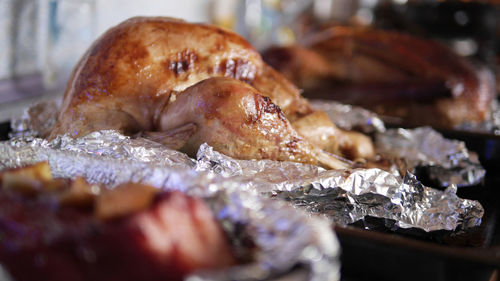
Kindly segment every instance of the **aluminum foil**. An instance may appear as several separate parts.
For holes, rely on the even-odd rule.
[[[476,156],[468,151],[463,142],[443,138],[440,134],[428,127],[418,128],[414,130],[396,129],[386,131],[383,121],[374,113],[359,107],[341,104],[333,101],[316,100],[312,102],[314,108],[325,111],[333,122],[341,128],[349,130],[354,129],[367,133],[375,133],[376,152],[383,157],[393,161],[395,166],[399,166],[394,170],[408,170],[414,173],[417,168],[426,168],[422,171],[430,178],[444,187],[454,184],[460,187],[478,184],[484,177],[486,172],[480,164]],[[497,120],[500,125],[500,110],[497,110]],[[488,120],[487,124],[494,124]],[[399,158],[403,161],[395,161]]]
[[[202,145],[197,156],[197,169],[206,169],[222,175],[238,176],[244,179],[252,178],[251,186],[260,191],[290,201],[296,205],[305,208],[310,212],[323,214],[338,224],[349,224],[362,219],[366,216],[395,220],[394,227],[409,228],[417,228],[426,231],[469,229],[480,225],[484,210],[479,202],[460,198],[456,194],[456,186],[452,185],[443,191],[423,186],[410,172],[403,178],[379,169],[325,170],[294,162],[282,162],[272,165],[250,160],[236,160],[215,151],[207,145]],[[290,173],[286,171],[311,171],[300,173]],[[268,190],[269,185],[274,185],[273,190]]]
[[[332,122],[340,128],[347,130],[351,130],[355,129],[364,133],[383,132],[385,131],[385,126],[383,121],[375,113],[357,106],[348,105],[328,100],[311,100],[311,105],[314,109],[326,112]]]
[[[298,266],[300,274],[310,280],[339,280],[339,246],[329,223],[325,220],[297,210],[285,203],[260,196],[254,191],[241,188],[244,184],[236,178],[227,178],[210,173],[198,171],[181,165],[169,166],[163,162],[139,160],[150,157],[140,156],[145,150],[135,150],[131,152],[138,161],[131,161],[114,153],[89,153],[89,147],[81,148],[81,140],[67,143],[64,150],[36,138],[33,142],[0,143],[0,162],[2,168],[22,166],[44,160],[48,162],[55,177],[72,178],[76,176],[82,176],[92,183],[101,183],[112,187],[125,182],[142,182],[165,190],[172,189],[180,190],[188,194],[204,198],[212,209],[232,240],[238,245],[238,239],[250,239],[256,246],[252,262],[229,269],[199,273],[188,278],[188,280],[262,280],[288,276],[290,270]],[[235,248],[237,253],[246,253],[250,250],[240,246]],[[99,136],[105,136],[103,143],[111,138],[111,132],[104,132]],[[111,142],[124,140],[118,133],[113,133],[119,138]],[[96,141],[95,134],[91,138]],[[104,145],[109,148],[114,145]]]
[[[195,169],[198,171],[208,171],[226,177],[236,177],[244,184],[244,188],[248,190],[254,190],[260,193],[268,193],[276,191],[287,190],[303,183],[309,178],[316,177],[326,170],[323,168],[313,165],[282,161],[264,160],[241,160],[235,159],[213,150],[212,147],[206,144],[202,144],[197,153],[197,159]],[[294,182],[301,181],[298,183]]]
[[[400,177],[378,169],[343,171],[328,171],[313,165],[265,160],[236,160],[216,152],[208,145],[201,145],[196,162],[185,155],[143,138],[130,138],[113,131],[100,131],[78,139],[61,136],[50,142],[36,137],[43,128],[40,124],[53,122],[56,115],[49,113],[56,111],[58,106],[57,102],[47,103],[30,108],[24,116],[12,122],[13,132],[11,142],[0,145],[1,165],[11,167],[48,160],[57,176],[70,177],[81,175],[94,182],[103,182],[112,186],[123,181],[133,180],[156,184],[151,179],[164,179],[163,168],[174,167],[204,171],[238,180],[240,189],[284,198],[311,211],[326,215],[338,224],[350,224],[368,215],[394,220],[399,227],[413,227],[428,231],[442,229],[451,230],[472,227],[479,224],[483,212],[478,202],[458,199],[452,186],[446,192],[436,191],[426,187],[418,189],[415,183],[406,178],[406,182]],[[476,162],[473,170],[466,170],[470,155],[462,144],[444,139],[430,129],[411,131],[405,130],[407,138],[419,140],[412,143],[406,143],[392,130],[386,131],[381,120],[369,111],[332,102],[322,105],[332,119],[343,120],[345,128],[363,128],[368,132],[377,132],[381,151],[384,144],[388,144],[384,152],[393,157],[406,158],[412,166],[425,165],[432,167],[435,177],[446,184],[460,184],[466,180],[474,183],[481,177],[481,169]],[[132,169],[113,170],[115,161],[119,161],[121,166],[128,166]],[[421,191],[405,193],[410,188]],[[404,199],[395,199],[394,194],[399,194]]]
[[[436,131],[429,127],[421,127],[414,129],[392,129],[385,132],[376,134],[376,148],[377,152],[387,157],[401,158],[405,160],[406,167],[409,169],[414,169],[418,167],[425,167],[429,178],[435,180],[445,187],[450,185],[467,186],[478,184],[484,177],[486,173],[485,169],[481,166],[475,154],[469,152],[463,142],[455,140],[446,139]]]
[[[14,167],[41,161],[48,161],[55,175],[62,177],[85,176],[90,182],[102,182],[111,186],[128,181],[140,181],[158,186],[161,181],[165,186],[172,178],[166,171],[175,167],[195,173],[205,171],[238,181],[240,189],[284,198],[311,211],[323,214],[340,224],[349,224],[361,219],[368,215],[383,218],[395,220],[397,226],[406,228],[413,227],[429,231],[442,229],[451,230],[474,227],[480,224],[483,210],[478,202],[457,198],[454,185],[444,192],[421,186],[410,176],[404,179],[379,169],[338,170],[325,170],[316,166],[291,162],[243,160],[237,160],[217,152],[207,145],[201,145],[194,167],[181,152],[171,152],[155,143],[152,148],[134,149],[132,144],[136,143],[140,146],[150,141],[138,139],[133,140],[113,131],[101,131],[76,140],[63,136],[50,142],[36,138],[30,142],[16,140],[0,143],[0,164],[4,167]]]

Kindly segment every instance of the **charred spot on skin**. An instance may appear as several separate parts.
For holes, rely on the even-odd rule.
[[[255,95],[254,97],[254,101],[256,109],[256,114],[251,114],[247,116],[246,123],[250,125],[255,123],[262,119],[262,114],[264,113],[273,114],[277,114],[278,118],[281,120],[286,122],[286,118],[284,114],[281,110],[280,107],[273,103],[269,97],[259,95]]]
[[[284,145],[291,151],[295,151],[299,148],[298,143],[302,141],[300,138],[294,137],[293,137],[291,141],[288,142]]]
[[[253,125],[259,121],[261,116],[261,112],[258,104],[256,101],[256,114],[248,114],[246,115],[245,124],[249,125]]]
[[[263,96],[264,103],[262,108],[264,112],[272,114],[277,114],[279,118],[283,121],[286,121],[286,118],[280,107],[273,103],[269,97]]]
[[[266,98],[259,95],[254,95],[255,113],[256,114],[248,114],[246,117],[245,123],[249,125],[251,125],[261,120],[262,112],[265,112],[264,108],[268,105],[266,104],[269,103],[269,99],[266,99]]]
[[[248,83],[254,81],[256,71],[256,67],[247,60],[239,58],[233,59],[226,59],[222,60],[218,66],[214,69],[214,73],[221,74],[226,77],[229,77],[243,81]]]
[[[167,60],[166,63],[167,68],[171,71],[177,76],[187,72],[188,71],[198,62],[198,57],[196,53],[192,50],[187,49],[185,50],[177,53],[175,58]]]
[[[271,153],[265,149],[263,148],[258,148],[258,155],[260,155],[261,159],[273,159],[276,157],[273,157],[273,153]]]

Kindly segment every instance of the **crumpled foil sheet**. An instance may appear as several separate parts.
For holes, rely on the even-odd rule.
[[[468,152],[463,142],[446,139],[429,127],[418,128],[414,130],[397,129],[386,130],[383,121],[374,113],[365,109],[332,101],[316,100],[311,103],[315,109],[325,111],[334,123],[341,128],[349,130],[354,129],[367,133],[375,133],[376,152],[386,158],[393,159],[402,159],[404,163],[403,169],[414,172],[417,168],[424,167],[428,177],[444,187],[454,184],[460,187],[478,184],[484,177],[486,173],[475,156]],[[497,120],[500,126],[500,110],[497,110]],[[396,167],[401,163],[394,162]],[[487,121],[488,125],[495,123]]]
[[[146,146],[141,149],[132,149],[134,141],[141,145],[152,143],[140,138],[133,140],[113,131],[101,131],[76,140],[68,139],[64,136],[50,142],[36,138],[30,142],[24,142],[16,139],[0,144],[0,167],[15,167],[42,161],[48,161],[55,175],[63,177],[85,176],[90,182],[102,182],[112,186],[125,181],[139,181],[158,185],[157,181],[165,180],[165,168],[176,167],[195,172],[206,171],[232,179],[238,179],[240,190],[247,190],[284,198],[311,211],[328,215],[335,223],[348,224],[362,219],[367,215],[395,220],[399,227],[413,227],[428,231],[441,229],[450,230],[473,227],[480,224],[483,210],[478,202],[457,198],[454,185],[444,192],[421,186],[408,177],[404,180],[388,172],[376,169],[338,170],[325,170],[316,166],[291,162],[244,160],[237,160],[217,152],[205,144],[200,147],[195,165],[185,161],[185,155],[172,150],[170,155],[165,147],[162,153],[154,154],[154,149],[162,150],[153,143],[153,148]],[[116,169],[116,163],[128,169]]]
[[[36,138],[31,142],[22,142],[18,140],[13,143],[0,142],[0,167],[5,168],[21,166],[47,160],[54,176],[68,178],[82,176],[92,183],[101,183],[112,187],[125,182],[142,182],[163,189],[176,189],[191,195],[204,198],[233,241],[250,238],[256,246],[252,262],[224,270],[201,272],[187,278],[189,280],[256,280],[271,279],[286,276],[298,264],[307,280],[339,280],[339,245],[333,233],[329,222],[321,218],[313,217],[290,206],[284,202],[260,196],[255,191],[242,189],[243,184],[235,178],[227,178],[211,173],[196,171],[189,166],[175,165],[171,167],[166,162],[152,161],[150,150],[121,150],[134,155],[136,162],[119,156],[114,144],[107,143],[114,135],[117,139],[110,141],[114,143],[124,141],[120,134],[106,131],[91,135],[88,147],[82,148],[83,139],[65,142],[64,151],[54,144],[62,142],[59,138],[50,143]],[[104,137],[100,140],[105,144],[99,153],[89,153],[100,148],[90,149],[97,140],[99,135]],[[251,250],[236,246],[236,252],[247,252]],[[170,154],[165,157],[176,158],[177,154]],[[182,158],[171,162],[181,163]],[[125,141],[125,147],[131,145]],[[140,156],[146,151],[146,155]],[[155,155],[160,158],[164,156]]]
[[[347,130],[351,130],[355,129],[364,133],[380,132],[384,132],[386,129],[383,121],[379,118],[377,114],[363,108],[356,106],[348,105],[328,100],[311,100],[310,103],[314,109],[326,112],[332,122],[340,128]]]
[[[36,138],[37,123],[43,124],[34,116],[46,116],[42,110],[57,110],[57,103],[48,103],[35,110],[39,114],[32,114],[12,121],[13,132],[10,146],[0,146],[0,155],[5,155],[0,163],[7,162],[7,167],[17,166],[48,159],[57,174],[70,176],[85,175],[87,179],[113,185],[120,177],[140,181],[161,175],[157,167],[172,166],[200,171],[206,171],[226,177],[235,178],[240,182],[240,189],[250,190],[274,196],[278,194],[299,205],[311,200],[308,204],[310,211],[326,214],[336,223],[347,224],[357,221],[368,215],[395,220],[400,227],[413,227],[428,231],[442,229],[451,230],[479,225],[483,211],[479,203],[458,198],[452,186],[445,193],[427,188],[417,189],[414,183],[408,184],[402,178],[384,171],[376,169],[345,171],[328,171],[313,165],[265,160],[237,160],[216,152],[207,145],[201,145],[196,162],[181,153],[164,148],[160,145],[142,138],[129,138],[112,131],[96,132],[80,139],[73,139],[66,136],[59,137],[50,142]],[[372,124],[370,130],[388,138],[388,143],[393,138],[400,138],[391,131],[385,134],[385,128],[373,124],[384,124],[374,119],[377,115],[361,109],[360,113],[351,113],[359,124]],[[91,162],[83,162],[76,165],[68,162],[77,161],[73,156],[102,156],[98,161],[104,162],[119,161],[136,169],[133,175],[129,170],[117,171],[107,169],[108,165]],[[453,151],[454,146],[459,152],[452,155],[457,159],[468,154],[459,146],[450,145],[446,151]],[[332,108],[339,107],[341,112],[359,110],[348,106],[332,103]],[[321,194],[328,194],[323,197],[309,196],[311,186]],[[442,149],[432,150],[434,141],[427,142],[429,155]],[[405,207],[407,202],[420,202],[411,208]],[[437,143],[448,144],[447,140],[441,138]],[[295,200],[301,192],[307,197]],[[406,192],[410,187],[421,192]],[[394,194],[399,194],[403,199],[394,199]],[[436,202],[437,194],[442,194],[442,198]],[[414,153],[420,153],[419,149],[414,149]],[[351,125],[358,128],[364,127],[360,125]],[[400,202],[395,205],[386,202]],[[94,164],[101,168],[96,171]],[[369,193],[370,201],[365,200]],[[422,145],[421,141],[413,145]],[[437,175],[446,175],[443,171]],[[434,165],[436,171],[440,166]],[[336,118],[346,120],[351,118]],[[64,157],[70,157],[65,162]]]
[[[213,150],[212,147],[206,144],[202,144],[197,153],[197,158],[195,170],[200,171],[208,171],[226,177],[236,177],[244,184],[244,188],[248,190],[255,190],[259,193],[269,193],[275,191],[287,190],[295,187],[305,182],[307,178],[316,177],[326,170],[318,166],[293,162],[266,160],[238,160]]]
[[[237,160],[215,151],[208,145],[202,145],[197,155],[197,170],[204,170],[208,169],[214,173],[230,176],[237,176],[246,180],[251,179],[250,185],[260,191],[285,199],[314,213],[324,214],[338,224],[350,224],[369,216],[394,220],[397,227],[406,228],[418,228],[426,231],[467,229],[480,225],[484,210],[479,202],[460,198],[456,194],[456,186],[452,185],[443,191],[423,186],[414,176],[409,173],[403,178],[379,169],[326,170],[310,165],[291,162],[281,162],[274,164],[265,161]],[[275,186],[273,190],[263,190],[270,184]]]
[[[480,183],[486,173],[485,169],[481,166],[475,154],[471,154],[467,149],[464,143],[460,141],[447,139],[430,127],[421,127],[414,129],[392,129],[385,132],[376,134],[375,142],[377,152],[385,156],[405,159],[407,169],[414,169],[417,167],[426,167],[426,172],[431,180],[436,180],[444,187],[452,185],[463,186],[468,186]]]

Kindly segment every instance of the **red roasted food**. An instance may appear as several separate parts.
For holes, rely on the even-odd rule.
[[[22,184],[5,178],[19,177],[20,173],[26,176],[22,169],[4,173],[0,192],[0,262],[16,281],[35,280],[71,281],[76,280],[182,280],[185,275],[199,269],[212,269],[233,265],[235,261],[226,237],[214,217],[210,209],[202,201],[179,192],[158,193],[153,187],[136,184],[125,184],[111,191],[106,191],[96,195],[96,186],[92,186],[80,179],[72,182],[56,180],[46,177],[31,178],[30,184]],[[23,193],[29,185],[35,183],[35,193]],[[58,188],[44,189],[52,183],[59,181]],[[95,194],[93,200],[83,200],[91,194]]]

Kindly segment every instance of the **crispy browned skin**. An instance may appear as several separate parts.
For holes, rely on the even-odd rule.
[[[481,74],[468,62],[440,44],[401,33],[376,30],[345,27],[333,27],[310,37],[305,44],[305,48],[298,46],[271,49],[263,56],[269,63],[306,90],[320,84],[332,86],[331,81],[341,81],[357,84],[364,83],[396,85],[402,81],[418,81],[432,85],[441,84],[444,91],[432,97],[419,97],[405,91],[408,96],[388,98],[380,97],[382,101],[392,103],[380,113],[388,113],[415,120],[411,121],[449,127],[465,122],[481,122],[490,115],[490,104],[494,96],[494,89],[488,76]],[[376,91],[364,90],[365,99],[361,94],[353,101],[375,109],[380,108],[370,97]],[[408,106],[409,98],[420,100],[421,105]],[[339,86],[333,86],[331,97],[335,97],[334,89]],[[390,108],[399,101],[403,105]],[[420,95],[426,95],[426,91],[422,90]],[[323,83],[330,79],[330,83]]]
[[[68,83],[58,121],[51,133],[52,138],[59,134],[70,133],[74,136],[81,136],[93,131],[103,129],[118,129],[128,133],[143,131],[158,131],[177,127],[160,123],[161,118],[175,108],[168,103],[173,102],[172,93],[179,99],[188,87],[208,78],[215,77],[226,77],[240,80],[252,86],[262,95],[270,98],[274,104],[278,105],[289,120],[297,120],[314,112],[306,101],[300,94],[296,87],[262,61],[260,55],[241,37],[231,32],[212,26],[200,24],[192,24],[170,18],[133,18],[111,29],[95,42],[77,65]],[[233,119],[225,118],[225,122],[236,122],[230,126],[240,127],[244,117],[236,118],[233,111]],[[262,158],[285,160],[286,157],[277,157],[278,154],[262,152]],[[196,135],[198,139],[188,142],[192,145],[204,139],[199,132],[208,131],[200,126]],[[233,147],[231,156],[243,158],[246,150],[239,151]],[[220,135],[219,143],[234,139],[229,135]],[[181,122],[183,116],[177,116],[175,125],[187,125],[188,121]],[[304,157],[295,158],[290,156],[287,160],[298,161]],[[256,138],[269,133],[263,132],[252,137]],[[261,147],[261,151],[269,151],[270,147]],[[214,140],[213,136],[206,135],[206,140]],[[340,153],[340,149],[336,147],[332,152]],[[255,140],[254,144],[267,142]],[[271,127],[259,127],[263,130],[267,128],[272,131]],[[361,158],[372,155],[356,155]],[[217,84],[216,78],[209,83]],[[218,86],[207,86],[209,90]],[[230,130],[224,130],[229,134],[234,132]],[[287,139],[295,137],[294,132]],[[331,126],[340,132],[334,125],[330,122]],[[255,106],[247,103],[242,106]],[[230,83],[241,83],[234,80]],[[209,95],[198,91],[198,94]]]

